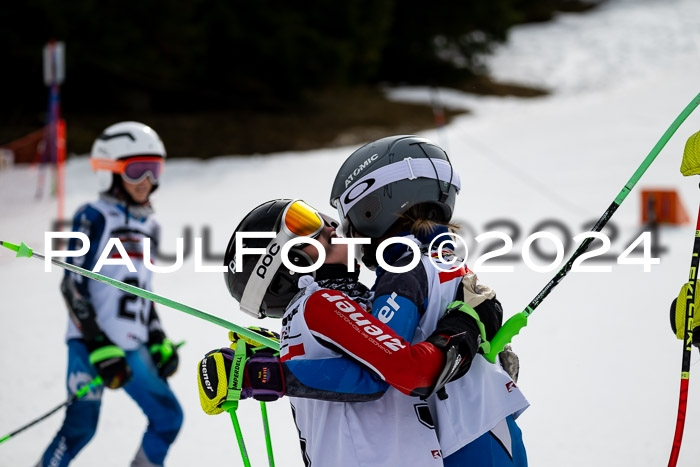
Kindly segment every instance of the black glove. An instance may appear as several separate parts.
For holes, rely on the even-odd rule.
[[[427,341],[444,350],[449,346],[456,347],[460,355],[471,361],[477,352],[484,353],[487,344],[501,327],[503,312],[499,301],[494,298],[484,301],[473,308],[460,301],[456,301],[452,303],[443,317],[438,321],[435,331],[428,337]]]
[[[449,379],[445,383],[458,378],[467,372],[482,342],[480,330],[476,319],[460,310],[457,305],[448,310],[444,316],[438,321],[436,329],[426,340],[441,350],[447,356],[446,367],[457,365],[453,369]]]
[[[153,361],[158,370],[158,373],[161,378],[166,379],[174,374],[177,370],[179,363],[179,357],[177,347],[170,339],[168,339],[162,331],[157,331],[149,333],[149,339],[147,344]]]
[[[446,392],[442,390],[445,384],[459,378],[467,373],[477,352],[489,352],[489,341],[500,328],[503,313],[499,302],[493,297],[482,301],[474,308],[460,301],[453,302],[445,314],[438,322],[435,331],[425,340],[444,352],[446,360],[444,369],[431,393],[439,392],[438,396],[442,399],[447,397]]]
[[[105,387],[112,389],[116,389],[124,386],[131,380],[132,372],[126,360],[124,351],[109,340],[106,335],[102,334],[93,339],[85,342],[89,352],[89,361],[94,367],[101,378]]]
[[[61,290],[69,310],[70,316],[81,331],[83,339],[89,353],[89,360],[103,381],[104,386],[113,389],[119,388],[128,383],[132,376],[132,372],[126,361],[124,351],[110,340],[98,326],[95,311],[91,302],[80,294],[70,275],[66,275],[61,284]]]

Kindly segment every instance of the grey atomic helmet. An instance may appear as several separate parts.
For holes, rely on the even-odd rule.
[[[338,211],[344,237],[349,237],[356,233],[362,237],[379,238],[385,235],[402,214],[414,205],[428,203],[433,204],[441,222],[448,222],[453,214],[456,196],[460,188],[460,180],[444,150],[427,139],[411,135],[399,135],[380,139],[362,146],[350,155],[338,171],[332,187],[330,202]]]

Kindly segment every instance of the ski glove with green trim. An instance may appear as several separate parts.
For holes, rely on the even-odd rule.
[[[169,339],[161,332],[152,332],[149,337],[148,347],[153,361],[158,370],[159,376],[164,379],[166,379],[174,374],[177,370],[179,363],[179,356],[176,344]]]
[[[277,352],[266,347],[261,347],[253,341],[232,332],[228,335],[232,341],[232,346],[210,351],[198,364],[198,383],[201,407],[206,414],[214,415],[235,407],[238,401],[249,398],[267,402],[275,401],[285,394],[285,385],[283,372]],[[266,337],[279,338],[277,334],[262,328],[248,328]]]
[[[434,388],[433,393],[437,392],[441,399],[448,397],[442,388],[449,382],[457,379],[467,373],[473,360],[477,353],[487,353],[490,349],[490,341],[502,325],[503,311],[494,291],[488,287],[477,283],[477,277],[473,272],[469,272],[462,279],[462,283],[456,294],[455,301],[449,305],[444,316],[438,321],[435,331],[425,340],[440,349],[444,352],[446,359],[445,367]]]
[[[255,348],[261,346],[258,342],[254,340],[239,334],[234,331],[229,331],[228,336],[231,341],[230,349],[236,350],[236,346],[239,341],[245,341],[245,343],[251,347]],[[271,331],[265,328],[254,326],[246,328],[262,336],[279,342],[280,338],[279,334],[273,331]],[[268,351],[273,351],[270,349],[264,348]]]
[[[149,335],[147,345],[154,363],[161,378],[166,379],[175,373],[179,364],[178,345],[167,338],[160,323],[159,317],[152,302],[148,320]]]
[[[103,381],[105,387],[112,389],[117,389],[122,387],[130,381],[132,376],[132,372],[126,360],[124,350],[113,344],[104,334],[97,339],[86,344],[89,351],[89,360]]]

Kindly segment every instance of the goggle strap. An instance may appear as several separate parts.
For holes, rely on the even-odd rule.
[[[123,168],[123,162],[118,160],[103,159],[95,158],[90,158],[91,167],[93,171],[100,170],[105,170],[116,173],[120,173]]]
[[[251,274],[243,292],[240,302],[240,309],[249,314],[258,318],[263,318],[260,308],[263,299],[275,275],[282,265],[282,255],[280,250],[275,255],[271,254],[270,249],[275,245],[279,250],[283,247],[285,243],[296,238],[309,237],[314,238],[314,236],[321,232],[324,226],[324,219],[318,212],[314,210],[314,214],[318,217],[319,222],[319,226],[316,231],[307,236],[299,236],[290,230],[286,224],[287,220],[285,218],[290,210],[298,201],[309,208],[313,209],[304,202],[300,200],[294,200],[284,209],[282,217],[280,230],[275,238],[270,242],[266,248],[266,253],[260,257]],[[266,271],[262,278],[257,271]],[[271,260],[266,257],[270,256]],[[264,263],[267,259],[268,263]]]
[[[459,192],[461,185],[459,175],[453,171],[451,164],[447,160],[428,158],[420,158],[416,159],[409,157],[380,168],[366,175],[354,183],[343,192],[337,201],[339,205],[339,213],[345,218],[351,208],[369,194],[389,184],[402,180],[413,180],[419,178],[428,178],[451,183]],[[357,188],[371,180],[372,182],[364,191],[347,202],[343,201]]]
[[[280,250],[285,242],[293,239],[282,229],[266,248],[266,254],[261,255],[252,272],[246,285],[240,301],[240,309],[256,317],[261,318],[260,307],[263,298],[276,273],[282,264],[281,251],[274,255],[269,254],[269,249],[275,244]],[[258,272],[262,267],[266,272],[263,278],[259,276]],[[272,256],[271,262],[267,265],[264,263],[265,257]]]

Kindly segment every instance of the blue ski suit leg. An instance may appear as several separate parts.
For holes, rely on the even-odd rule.
[[[133,380],[124,387],[129,396],[138,404],[148,419],[148,425],[142,441],[143,450],[150,462],[157,465],[162,465],[169,448],[174,441],[179,431],[183,421],[183,411],[167,382],[158,376],[157,370],[146,347],[142,346],[136,350],[126,352],[127,361],[133,371]]]
[[[132,370],[133,378],[124,388],[129,395],[141,408],[148,420],[148,426],[142,441],[142,447],[149,461],[157,466],[162,464],[169,448],[179,432],[183,419],[182,409],[166,381],[159,377],[147,348],[142,345],[138,349],[126,352],[126,359]],[[99,387],[90,391],[87,395],[68,406],[63,424],[42,457],[41,466],[65,467],[92,438],[97,427],[103,389]],[[81,340],[71,338],[68,342],[68,360],[67,387],[70,396],[98,375],[89,361],[87,349]]]
[[[103,390],[101,386],[91,390],[88,394],[68,405],[65,414],[63,424],[43,455],[41,462],[41,466],[62,467],[67,466],[78,453],[92,438],[97,427]],[[72,339],[67,342],[68,350],[68,362],[66,383],[69,397],[97,376],[95,369],[89,362],[88,352],[85,346],[80,340]]]
[[[444,459],[444,467],[527,467],[527,458],[521,432],[512,416],[508,416],[506,420],[507,426],[507,434],[489,431],[464,447]]]

